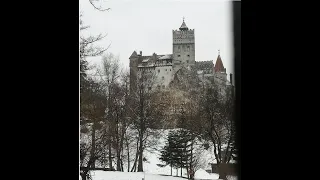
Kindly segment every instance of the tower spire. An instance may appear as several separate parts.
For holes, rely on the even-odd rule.
[[[183,22],[180,28],[178,28],[182,31],[183,30],[188,30],[188,27],[186,25],[184,19],[185,21],[185,17],[183,15]]]

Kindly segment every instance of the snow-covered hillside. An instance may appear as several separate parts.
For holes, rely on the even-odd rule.
[[[101,171],[96,171],[92,173],[92,179],[95,180],[142,180],[144,177],[144,180],[186,180],[183,178],[168,176],[159,175],[147,173],[137,172],[119,172]]]
[[[142,180],[145,174],[145,180],[181,180],[186,178],[174,177],[170,176],[171,172],[171,169],[169,165],[162,167],[157,165],[163,165],[164,163],[159,160],[160,152],[165,145],[168,134],[170,130],[158,130],[161,135],[156,137],[149,137],[154,141],[154,145],[145,149],[144,154],[146,161],[143,162],[144,173],[140,172],[127,172],[127,165],[128,164],[124,163],[124,172],[118,172],[96,171],[92,171],[92,176],[93,180]],[[205,150],[202,146],[200,142],[195,145],[194,153],[197,157],[199,163],[196,170],[200,168],[206,170],[212,169],[209,163],[215,162],[212,148]],[[180,169],[173,168],[172,172],[173,176],[180,176]],[[219,175],[214,173],[209,176],[214,180],[218,179]],[[183,169],[182,173],[183,177],[187,177],[186,169]],[[134,158],[135,151],[130,152],[132,158]],[[233,178],[228,178],[231,180],[235,180],[234,176]],[[132,161],[130,167],[133,163]]]
[[[95,171],[91,173],[92,175],[92,180],[186,180],[185,178],[169,176],[164,175],[154,174],[139,172],[121,172],[103,171]],[[219,180],[219,175],[214,173],[207,175],[206,178],[211,178],[211,180]],[[236,180],[236,177],[228,177],[229,180]],[[81,180],[81,176],[80,179]]]

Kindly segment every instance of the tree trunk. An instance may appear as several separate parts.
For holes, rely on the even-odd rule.
[[[95,145],[96,147],[95,142],[95,134],[96,136],[95,130],[96,126],[96,122],[94,120],[92,128],[91,147],[92,146],[91,148],[90,157],[93,161],[92,160],[92,164],[88,164],[89,168],[90,166],[94,168],[95,168],[95,161],[96,163],[95,159],[96,161],[95,154]]]
[[[121,166],[121,172],[124,172],[123,164],[123,160],[122,159],[120,160]]]
[[[191,142],[191,152],[190,165],[189,164],[190,168],[190,179],[193,179],[193,173],[194,175],[193,168],[194,170],[193,163],[193,139]]]
[[[141,137],[139,139],[139,144],[140,142],[139,147],[139,152],[138,167],[138,172],[143,172],[143,137],[141,134]]]
[[[121,156],[119,150],[117,150],[117,171],[121,171]]]
[[[109,167],[112,171],[113,170],[112,163],[112,155],[111,146],[111,142],[110,142],[108,147],[109,153],[109,158],[108,156],[109,160]]]
[[[134,164],[131,170],[131,172],[136,172],[136,166],[138,157],[139,149],[139,140],[137,140],[137,145],[135,146],[137,146],[135,159]]]
[[[115,130],[116,130],[115,134],[116,138],[116,148],[117,164],[117,171],[121,171],[121,150],[120,145],[119,130],[119,123],[118,116],[117,114],[116,121],[116,126]]]
[[[171,177],[172,175],[172,160],[170,164],[171,168]]]
[[[127,140],[126,139],[127,153],[128,162],[128,166],[127,169],[128,167],[128,172],[130,172],[130,155],[129,144]]]
[[[187,165],[186,169],[187,173],[187,177],[189,180],[189,169]]]
[[[121,165],[121,171],[124,172],[124,165],[123,167],[124,163],[123,165],[124,150],[124,145],[125,147],[124,142],[124,140],[125,136],[124,138],[125,133],[125,129],[123,128],[122,127],[121,134],[120,145],[121,157],[120,161]]]
[[[140,125],[139,138],[139,151],[138,168],[138,172],[143,172],[143,137],[145,128],[144,119],[144,87],[142,82],[140,92],[140,110],[139,114],[140,122],[139,127]]]
[[[82,180],[86,180],[86,174],[88,173],[80,173],[81,178]]]
[[[218,165],[219,175],[219,179],[227,180],[226,163],[225,165],[225,163],[221,163]]]

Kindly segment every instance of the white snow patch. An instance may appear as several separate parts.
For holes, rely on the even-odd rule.
[[[151,147],[147,147],[143,154],[147,161],[143,163],[146,178],[144,180],[183,180],[187,180],[186,179],[175,177],[170,176],[171,172],[170,164],[161,168],[156,164],[160,164],[164,165],[164,163],[159,160],[161,150],[165,145],[169,131],[175,131],[179,129],[163,130],[157,130],[162,135],[159,137],[150,137],[154,142],[155,145]],[[202,169],[207,175],[209,174],[210,180],[216,180],[220,177],[217,173],[208,173],[204,170],[212,169],[209,163],[215,163],[216,161],[214,157],[213,148],[211,147],[206,150],[201,146],[202,142],[198,141],[194,146],[195,150],[194,154],[198,157],[199,162],[198,167]],[[124,172],[117,172],[95,171],[92,172],[93,180],[140,180],[144,177],[144,173],[140,172],[127,172],[127,162],[124,162]],[[130,153],[131,166],[130,169],[132,168],[133,161],[135,156],[135,152],[134,147]],[[173,168],[172,173],[173,176],[180,175],[180,169]],[[185,177],[187,177],[187,172],[185,168],[184,168],[181,174]],[[229,176],[228,179],[231,180],[236,180],[236,176]],[[135,137],[135,131],[132,131],[132,133],[128,133],[134,137]],[[132,142],[135,143],[135,141]]]
[[[205,170],[201,169],[200,169],[196,171],[195,174],[194,179],[197,180],[210,180],[217,179],[219,178],[219,174],[217,177],[217,174],[213,174],[215,173],[211,174],[207,173]]]
[[[95,171],[91,173],[92,179],[93,180],[142,180],[144,177],[144,180],[186,180],[183,178],[175,177],[158,175],[141,172],[120,172],[102,171]]]
[[[168,55],[165,55],[159,58],[161,60],[168,59],[172,59],[172,55],[170,54],[166,54]]]

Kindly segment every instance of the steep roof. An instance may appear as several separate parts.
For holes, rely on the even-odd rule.
[[[225,70],[223,63],[221,59],[220,54],[219,54],[216,61],[214,68],[214,71],[217,72],[226,72],[226,68]]]
[[[180,28],[178,29],[183,30],[188,30],[188,27],[187,27],[185,22],[183,18],[183,22]]]
[[[213,69],[214,65],[212,61],[195,61],[195,68],[198,70],[210,69],[211,70]]]
[[[135,51],[134,51],[129,58],[129,59],[133,57],[136,57],[137,56],[137,52]]]

